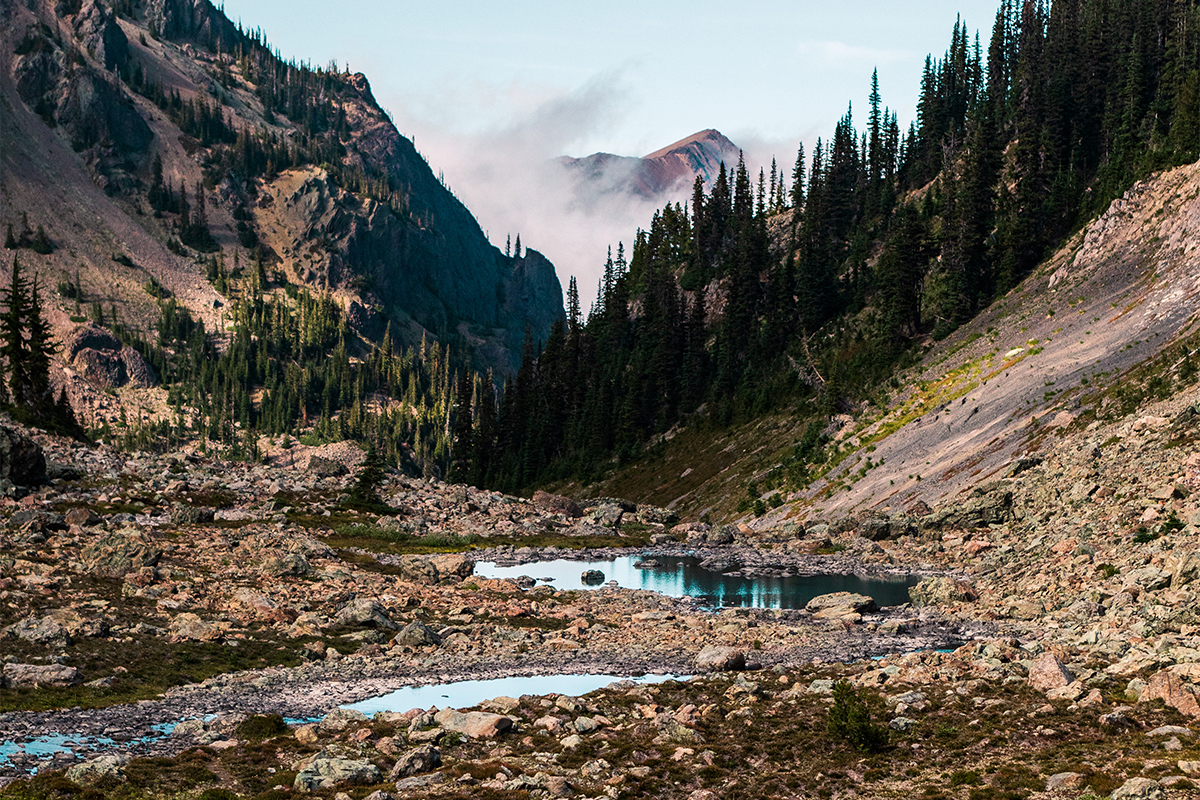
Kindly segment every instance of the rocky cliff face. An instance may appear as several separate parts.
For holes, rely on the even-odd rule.
[[[562,311],[562,292],[552,265],[542,257],[508,258],[489,243],[473,216],[440,182],[409,140],[400,135],[375,100],[365,76],[323,72],[287,101],[266,100],[288,83],[288,69],[206,0],[148,0],[119,16],[99,0],[73,3],[37,2],[1,10],[0,69],[4,104],[14,109],[3,132],[14,167],[0,174],[6,205],[0,212],[0,225],[43,224],[59,255],[48,255],[33,267],[53,282],[83,271],[86,293],[132,305],[130,316],[154,315],[139,289],[153,278],[216,328],[229,301],[213,302],[211,291],[195,291],[205,280],[203,265],[178,243],[181,220],[150,201],[157,169],[168,187],[184,187],[194,208],[204,201],[208,226],[225,261],[264,259],[278,289],[289,283],[335,293],[346,308],[370,309],[368,324],[354,326],[362,336],[387,330],[404,345],[432,337],[460,348],[470,341],[479,367],[493,367],[500,376],[516,370],[526,329],[541,338]],[[52,197],[92,192],[78,180],[85,176],[110,199],[78,200],[100,219],[71,221]],[[294,163],[283,170],[265,162],[252,172],[245,165],[245,141],[287,155]],[[123,252],[137,274],[126,276],[110,255]],[[207,131],[196,119],[218,119]],[[72,249],[84,263],[64,257]]]

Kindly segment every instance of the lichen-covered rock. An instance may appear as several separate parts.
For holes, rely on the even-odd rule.
[[[344,624],[377,629],[394,630],[400,627],[390,619],[385,608],[376,601],[365,598],[359,598],[345,605],[338,613],[338,620]]]
[[[377,766],[368,761],[323,757],[318,757],[296,774],[293,785],[295,789],[305,792],[317,791],[351,785],[370,785],[382,781],[382,774]]]
[[[81,560],[85,571],[99,576],[119,578],[145,567],[152,567],[158,564],[163,551],[152,542],[147,535],[135,529],[129,528],[110,533],[84,548],[81,553]]]
[[[441,757],[440,750],[432,745],[426,744],[408,751],[399,758],[390,773],[389,780],[395,781],[407,777],[432,771],[441,765]]]
[[[915,586],[909,588],[909,597],[915,606],[938,606],[964,602],[973,602],[978,596],[974,588],[968,581],[946,577],[933,577],[923,579]]]
[[[9,663],[3,666],[3,677],[10,686],[21,687],[54,686],[62,687],[77,685],[81,680],[75,667],[57,664],[39,665]]]
[[[107,754],[80,764],[76,764],[68,768],[66,772],[66,778],[72,782],[82,786],[91,785],[101,780],[114,780],[125,783],[126,778],[124,767],[128,762],[128,756],[117,754]]]
[[[414,621],[402,629],[392,640],[397,644],[407,646],[414,646],[436,645],[441,643],[441,637],[422,621]]]

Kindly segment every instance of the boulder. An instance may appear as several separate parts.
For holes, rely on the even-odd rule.
[[[1065,666],[1053,653],[1045,652],[1032,664],[1029,670],[1028,683],[1034,690],[1041,692],[1064,688],[1072,683],[1072,676]]]
[[[65,775],[68,780],[81,786],[88,786],[103,780],[125,782],[126,776],[123,768],[128,762],[128,756],[109,754],[69,767]]]
[[[708,645],[703,648],[696,657],[695,662],[696,669],[700,672],[733,671],[739,671],[745,668],[745,653],[735,647]]]
[[[119,578],[143,568],[156,566],[162,555],[162,550],[154,546],[147,535],[134,529],[124,529],[106,535],[83,549],[81,559],[85,571],[98,576]]]
[[[1160,784],[1152,779],[1137,777],[1128,780],[1120,787],[1111,793],[1110,800],[1162,800],[1165,794]]]
[[[507,731],[512,727],[513,723],[512,719],[502,715],[483,712],[461,712],[454,709],[444,709],[436,714],[434,718],[437,723],[446,730],[461,733],[473,739],[489,739],[494,738]]]
[[[35,486],[45,482],[47,475],[47,463],[41,447],[31,437],[18,427],[10,424],[0,423],[0,479],[5,479],[19,486]]]
[[[3,676],[6,684],[15,687],[27,687],[52,686],[63,687],[77,685],[81,680],[76,668],[60,664],[40,665],[9,663],[3,666]]]
[[[441,643],[441,636],[422,621],[414,621],[402,629],[392,640],[395,644],[407,646],[415,646],[437,645]]]
[[[308,792],[329,789],[347,785],[369,785],[381,782],[382,775],[378,767],[369,761],[323,757],[319,756],[297,774],[292,785],[299,791]]]
[[[1170,671],[1165,670],[1155,674],[1138,697],[1139,704],[1160,698],[1167,706],[1174,708],[1183,714],[1193,717],[1200,717],[1200,688],[1187,682],[1179,675]]]
[[[534,494],[532,500],[535,507],[543,511],[554,514],[559,514],[571,518],[578,518],[583,516],[583,510],[574,500],[560,495],[555,495],[538,489]]]
[[[947,605],[963,602],[971,602],[977,599],[978,595],[974,588],[968,581],[945,577],[931,577],[923,579],[915,586],[909,588],[909,596],[913,604],[917,606],[934,606]]]
[[[389,630],[396,630],[399,626],[391,620],[383,606],[376,601],[365,598],[359,598],[348,603],[338,612],[337,619],[341,624],[370,628]]]
[[[589,569],[581,572],[581,582],[586,585],[597,585],[602,584],[605,580],[605,575],[602,571],[594,569]]]
[[[860,613],[876,610],[877,606],[873,598],[865,595],[847,592],[836,592],[815,597],[808,601],[805,607],[809,612],[816,614],[838,609],[848,609],[853,612]]]
[[[441,759],[440,750],[432,745],[426,744],[408,751],[399,758],[390,773],[389,780],[395,781],[410,776],[433,771],[441,765]]]

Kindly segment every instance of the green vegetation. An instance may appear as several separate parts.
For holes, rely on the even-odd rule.
[[[839,680],[833,686],[833,704],[828,712],[827,729],[831,737],[845,741],[857,750],[870,753],[881,752],[888,744],[888,728],[871,721],[871,714],[866,701],[860,692],[855,690],[847,680]]]
[[[872,82],[865,130],[857,130],[849,112],[811,154],[799,150],[790,191],[777,173],[755,185],[743,162],[720,172],[710,190],[697,182],[690,204],[664,207],[635,239],[628,262],[622,245],[607,262],[597,301],[585,321],[572,285],[566,320],[552,330],[540,351],[527,346],[521,369],[507,384],[498,407],[488,395],[469,407],[475,426],[460,424],[456,458],[475,482],[509,491],[569,480],[586,485],[653,453],[655,439],[685,424],[715,432],[777,411],[823,427],[828,416],[876,398],[896,370],[918,354],[917,342],[942,339],[1017,284],[1052,250],[1129,186],[1156,169],[1195,160],[1200,146],[1200,9],[1143,0],[1117,5],[1096,0],[1046,4],[1003,1],[986,50],[957,22],[944,57],[926,60],[917,124],[902,132]],[[795,488],[810,480],[818,451],[805,449],[783,467],[783,482]],[[1149,377],[1138,396],[1165,396],[1172,384]],[[786,212],[784,233],[769,241],[767,219]],[[711,322],[708,304],[720,296],[723,315]],[[1035,341],[1024,357],[1037,357],[1042,347]],[[763,511],[751,497],[743,510]]]

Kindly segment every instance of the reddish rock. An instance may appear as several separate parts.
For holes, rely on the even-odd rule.
[[[578,518],[583,516],[583,509],[573,499],[539,490],[534,493],[532,500],[534,506],[540,510],[563,515],[570,518]]]
[[[513,721],[508,717],[501,715],[482,712],[462,712],[452,709],[445,709],[435,714],[435,721],[446,730],[462,733],[473,739],[489,739],[494,738],[512,728]]]
[[[1044,692],[1069,686],[1073,680],[1071,674],[1053,653],[1045,652],[1033,664],[1030,669],[1028,680],[1030,686],[1037,691]]]
[[[1182,677],[1169,671],[1163,671],[1154,675],[1145,689],[1138,698],[1139,703],[1160,699],[1167,705],[1189,716],[1200,717],[1200,700],[1197,696],[1198,688],[1184,681]]]

